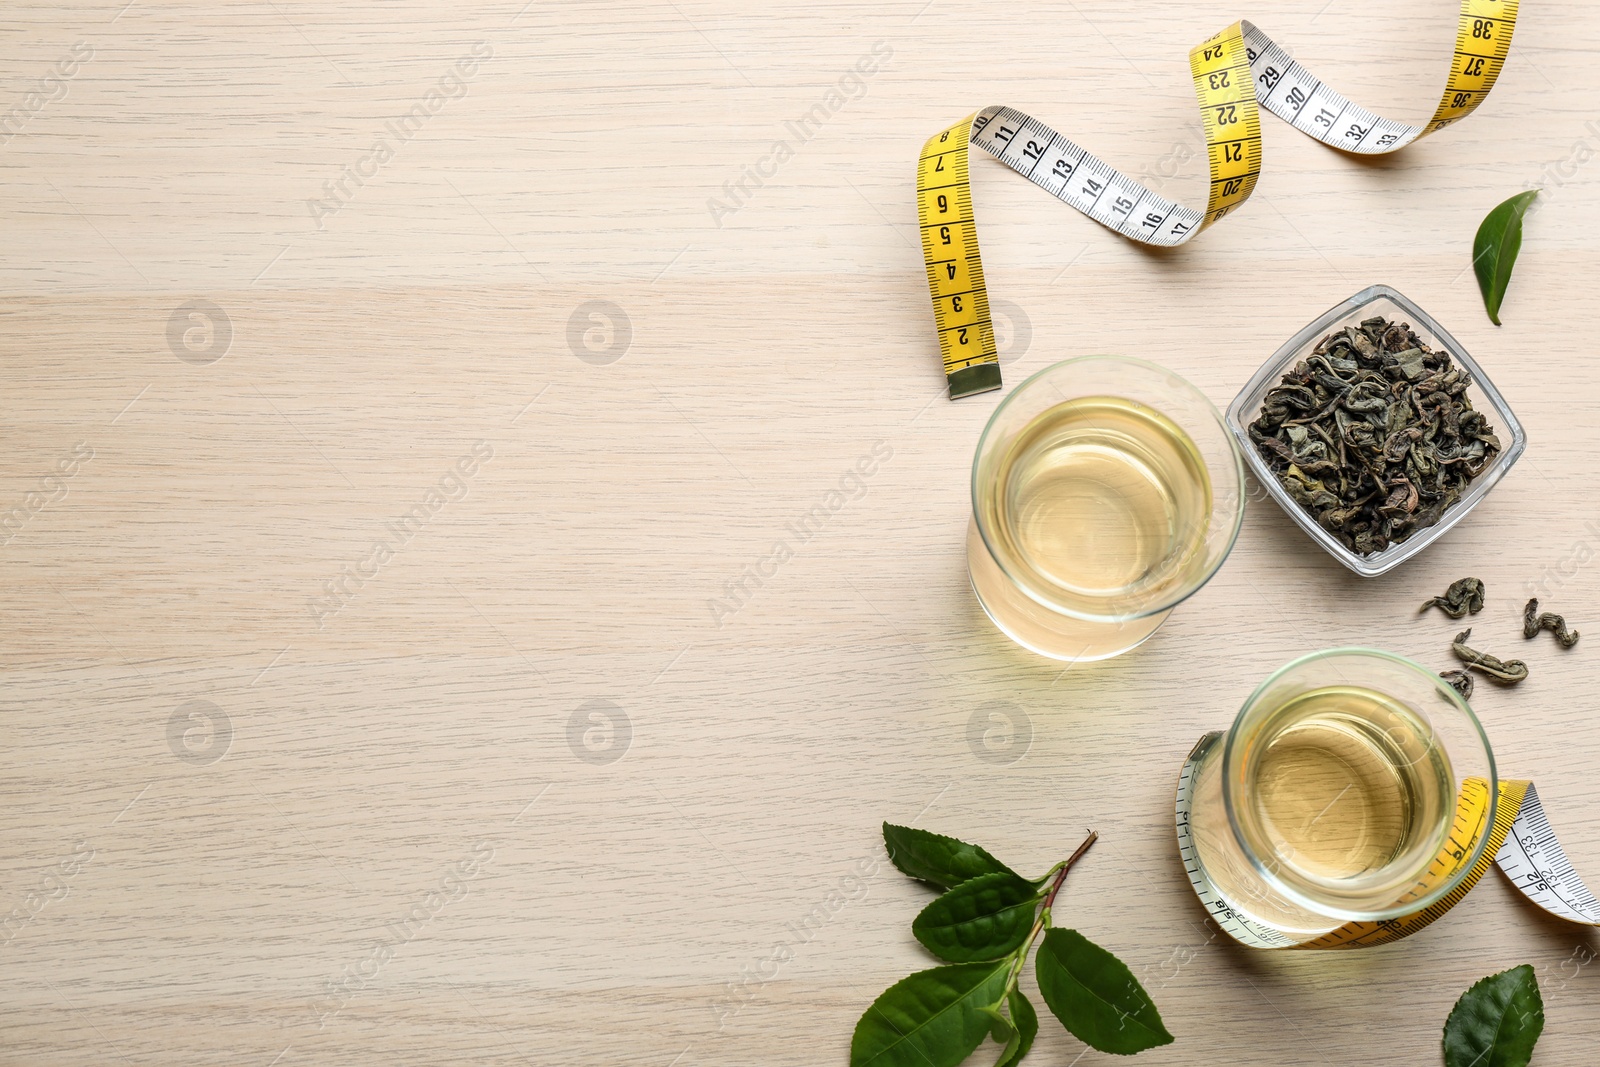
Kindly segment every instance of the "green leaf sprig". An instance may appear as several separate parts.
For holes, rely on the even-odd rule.
[[[1522,241],[1523,218],[1537,194],[1537,189],[1520,193],[1499,204],[1486,215],[1476,232],[1473,249],[1473,266],[1490,320],[1496,325],[1501,325],[1499,311]]]
[[[1527,1067],[1544,1024],[1543,1003],[1532,966],[1524,964],[1482,979],[1469,988],[1458,1000],[1444,1026],[1443,1055],[1446,1067]]]
[[[1069,1031],[1094,1049],[1128,1055],[1173,1042],[1153,1002],[1124,963],[1074,930],[1052,927],[1051,910],[1069,871],[1098,838],[1092,831],[1072,855],[1035,880],[1022,877],[981,848],[937,833],[884,823],[883,833],[890,860],[904,873],[943,892],[913,920],[912,933],[932,954],[950,963],[908,976],[881,994],[858,1021],[851,1043],[850,1067],[958,1067],[988,1036],[1003,1047],[995,1067],[1013,1067],[1029,1052],[1039,1029],[1038,1016],[1017,984],[1029,953],[1042,932],[1044,936],[1035,958],[1036,979],[1047,1006]]]

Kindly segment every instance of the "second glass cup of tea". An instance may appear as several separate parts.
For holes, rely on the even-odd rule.
[[[1235,542],[1243,515],[1243,465],[1237,446],[1218,410],[1186,379],[1147,361],[1115,356],[1086,356],[1052,365],[1021,384],[999,405],[979,440],[972,469],[972,510],[967,547],[970,579],[978,600],[997,627],[1019,644],[1044,656],[1067,661],[1100,660],[1126,652],[1151,636],[1176,605],[1200,589],[1221,565]]]
[[[1208,734],[1194,750],[1189,825],[1193,857],[1225,905],[1283,946],[1311,943],[1351,921],[1381,923],[1416,913],[1456,891],[1484,853],[1496,815],[1497,779],[1492,749],[1469,705],[1439,675],[1403,657],[1371,649],[1340,648],[1305,656],[1276,671],[1250,696],[1226,734]]]

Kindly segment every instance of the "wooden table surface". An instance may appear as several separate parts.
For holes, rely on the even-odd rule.
[[[944,400],[914,224],[912,164],[924,137],[990,102],[1021,106],[1191,204],[1206,187],[1186,50],[1236,17],[1250,17],[1359,102],[1415,122],[1432,112],[1455,31],[1449,0],[1128,5],[1097,0],[979,10],[946,0],[770,5],[757,17],[715,2],[105,2],[9,5],[3,21],[0,476],[4,712],[0,767],[0,1061],[9,1064],[413,1064],[844,1065],[854,1022],[878,991],[929,962],[908,927],[927,894],[883,861],[882,819],[970,837],[1029,873],[1062,858],[1092,826],[1103,838],[1068,881],[1057,918],[1120,954],[1144,981],[1177,1039],[1141,1064],[1435,1064],[1445,1014],[1472,980],[1524,961],[1537,969],[1549,1017],[1535,1064],[1589,1064],[1600,1030],[1595,932],[1543,917],[1493,874],[1442,922],[1399,945],[1351,954],[1258,954],[1210,930],[1176,860],[1170,803],[1179,762],[1202,731],[1223,727],[1266,672],[1314,648],[1365,642],[1445,667],[1454,624],[1415,605],[1466,573],[1488,584],[1475,634],[1533,669],[1514,691],[1480,684],[1476,703],[1506,774],[1534,778],[1577,865],[1600,883],[1596,654],[1516,637],[1529,587],[1585,631],[1600,625],[1600,389],[1595,384],[1593,277],[1600,264],[1599,12],[1575,1],[1528,0],[1500,86],[1473,118],[1391,158],[1354,161],[1265,118],[1266,172],[1245,208],[1176,254],[1142,252],[984,159],[973,166],[990,286],[1007,309],[1007,383],[1069,355],[1112,351],[1154,359],[1189,377],[1220,406],[1293,330],[1367,283],[1391,283],[1440,319],[1487,368],[1529,430],[1527,457],[1468,520],[1415,561],[1378,580],[1356,580],[1313,546],[1270,502],[1254,502],[1228,565],[1145,646],[1108,664],[1067,670],[1015,648],[982,617],[966,585],[963,543],[971,446],[1001,394]],[[1498,330],[1486,318],[1468,264],[1474,227],[1492,205],[1542,184]],[[1031,1063],[1109,1064],[1047,1019]],[[799,139],[789,125],[822,101],[829,116]]]

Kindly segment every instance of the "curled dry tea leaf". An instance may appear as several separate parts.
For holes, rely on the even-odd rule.
[[[1015,873],[982,848],[953,838],[923,830],[886,823],[882,827],[887,852],[894,865],[905,874],[941,889],[950,889],[971,878],[988,873]]]
[[[1151,999],[1128,968],[1118,958],[1072,929],[1048,929],[1036,957],[1036,979],[1048,1007],[1071,1033],[1095,1049],[1116,1054],[1132,1054],[1173,1041]]]
[[[1465,644],[1471,633],[1471,628],[1456,635],[1451,650],[1467,667],[1478,671],[1503,684],[1514,684],[1528,678],[1528,666],[1522,660],[1511,660],[1503,661],[1491,655],[1474,650]]]
[[[1535,638],[1543,628],[1551,631],[1563,648],[1571,648],[1578,642],[1580,635],[1576,630],[1569,631],[1563,616],[1553,613],[1538,613],[1538,598],[1532,598],[1526,603],[1524,615],[1524,638],[1529,639]]]
[[[1475,614],[1483,608],[1485,591],[1482,581],[1476,578],[1467,577],[1453,582],[1442,596],[1437,596],[1423,603],[1418,611],[1423,611],[1436,606],[1452,619],[1459,619],[1470,613]]]
[[[1543,1005],[1533,967],[1525,964],[1485,978],[1474,984],[1459,998],[1444,1027],[1443,1048],[1445,1067],[1526,1067],[1544,1025]]]
[[[881,994],[858,1022],[851,1040],[850,1067],[956,1067],[990,1035],[992,1020],[986,1009],[1000,1001],[1006,990],[1009,961],[944,966],[911,974]]]
[[[1465,668],[1440,672],[1440,677],[1459,693],[1464,700],[1470,700],[1474,687],[1474,678]]]
[[[1512,197],[1498,205],[1485,216],[1475,236],[1473,250],[1473,266],[1490,320],[1500,326],[1499,310],[1522,242],[1522,224],[1524,216],[1537,194],[1537,190],[1529,190]]]
[[[1032,925],[1036,908],[1043,895],[1033,883],[1010,872],[995,872],[967,880],[928,904],[912,923],[915,937],[937,957],[952,962],[967,962],[996,959],[1015,951],[1025,940]]]

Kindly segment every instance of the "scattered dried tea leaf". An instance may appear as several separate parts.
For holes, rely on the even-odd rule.
[[[1465,668],[1440,672],[1440,677],[1459,693],[1464,700],[1470,700],[1474,687],[1474,678]]]
[[[1330,334],[1266,394],[1259,417],[1249,427],[1250,439],[1286,492],[1349,550],[1364,556],[1377,553],[1435,523],[1502,449],[1486,417],[1474,409],[1467,395],[1471,374],[1454,365],[1448,352],[1434,350],[1407,325],[1378,316]]]
[[[1518,683],[1528,676],[1528,666],[1521,660],[1503,661],[1493,656],[1474,650],[1465,644],[1471,633],[1471,628],[1456,635],[1451,650],[1468,668],[1475,669],[1496,681],[1508,685]]]
[[[1457,580],[1450,585],[1444,595],[1435,597],[1423,603],[1419,611],[1425,611],[1431,607],[1438,607],[1453,619],[1459,619],[1470,613],[1475,614],[1483,608],[1485,591],[1482,581],[1476,578],[1469,577]]]
[[[1525,606],[1523,635],[1527,640],[1536,637],[1541,630],[1551,630],[1563,648],[1571,648],[1578,642],[1580,635],[1576,630],[1568,631],[1563,615],[1547,612],[1539,614],[1537,598],[1531,598]]]

